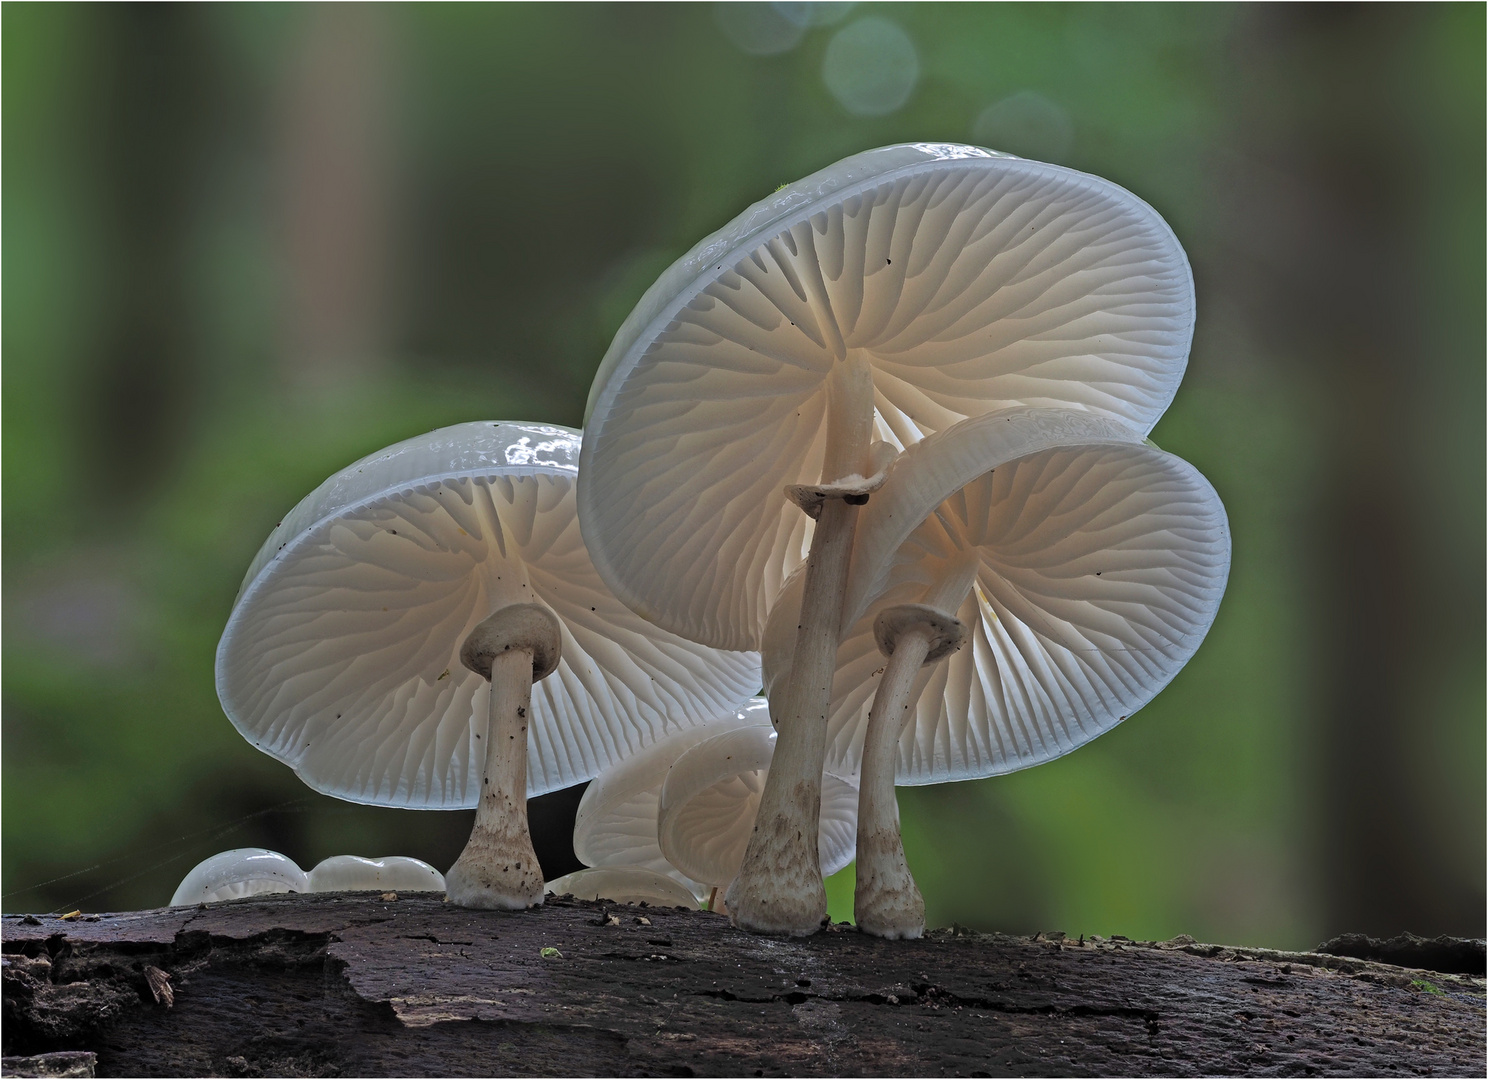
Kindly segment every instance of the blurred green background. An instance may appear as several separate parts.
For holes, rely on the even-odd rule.
[[[162,904],[195,861],[228,846],[269,845],[307,866],[332,853],[414,854],[446,867],[461,848],[471,815],[357,808],[315,795],[234,732],[213,693],[213,649],[248,561],[282,513],[327,475],[367,452],[436,426],[492,417],[580,424],[588,385],[612,334],[659,270],[750,202],[853,151],[900,141],[968,141],[1093,172],[1131,188],[1168,218],[1192,259],[1201,313],[1187,379],[1153,437],[1203,470],[1226,500],[1234,533],[1234,567],[1220,617],[1194,662],[1138,717],[1070,757],[1011,777],[901,792],[907,847],[933,922],[1306,948],[1339,931],[1484,934],[1485,15],[1483,6],[775,5],[629,6],[5,6],[3,13],[3,908],[116,910]],[[539,840],[561,850],[572,793],[534,804]],[[833,912],[850,911],[850,882],[837,880]]]

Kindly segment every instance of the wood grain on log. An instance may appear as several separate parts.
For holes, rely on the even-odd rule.
[[[840,926],[807,939],[776,940],[735,931],[717,914],[557,899],[532,912],[465,911],[428,896],[340,895],[261,897],[206,906],[61,919],[4,917],[4,1052],[11,1056],[67,1051],[96,1053],[98,1075],[1122,1075],[1481,1075],[1485,1072],[1484,980],[1328,955],[1200,945],[1186,938],[1164,943],[934,931],[918,942],[885,942]]]

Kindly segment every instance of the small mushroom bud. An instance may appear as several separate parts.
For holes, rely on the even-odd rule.
[[[431,865],[415,858],[391,856],[372,859],[350,855],[338,855],[322,860],[308,873],[309,891],[319,893],[343,891],[370,891],[443,892],[446,888],[443,876]]]
[[[242,848],[219,853],[197,864],[183,879],[170,901],[170,906],[192,905],[264,894],[311,891],[307,875],[293,860],[277,852],[260,848]]]

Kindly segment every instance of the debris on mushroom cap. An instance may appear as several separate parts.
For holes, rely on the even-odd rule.
[[[921,672],[918,703],[902,734],[896,783],[914,785],[994,775],[1028,767],[1061,755],[1108,730],[1152,699],[1196,651],[1216,615],[1228,573],[1231,540],[1223,507],[1212,487],[1190,464],[1088,416],[1039,410],[1012,410],[971,420],[919,444],[896,462],[879,501],[864,508],[845,607],[852,620],[839,651],[828,724],[827,767],[845,772],[857,769],[870,702],[885,662],[872,633],[875,613],[887,605],[915,601],[950,560],[975,556],[971,589],[954,613],[972,633],[966,647]],[[794,582],[771,616],[764,652],[767,689],[788,671],[799,584]]]
[[[307,875],[295,862],[282,854],[264,848],[241,848],[218,853],[197,864],[183,879],[169,902],[169,906],[191,905],[263,894],[311,891]]]
[[[1145,435],[1172,398],[1186,363],[1194,316],[1192,277],[1180,245],[1162,219],[1140,199],[1107,181],[1059,167],[949,144],[914,144],[858,154],[775,193],[705,240],[660,277],[616,335],[591,389],[578,495],[582,523],[597,570],[623,600],[658,624],[721,648],[757,648],[768,608],[788,573],[802,560],[812,523],[780,497],[784,488],[836,480],[825,476],[828,383],[844,357],[871,367],[875,437],[901,448],[969,416],[1017,404],[1071,407],[1121,420]]]
[[[444,875],[427,863],[412,857],[387,856],[374,859],[340,854],[323,860],[307,873],[310,892],[373,891],[443,892],[445,888]]]
[[[709,736],[681,754],[668,772],[662,786],[656,826],[657,841],[668,862],[688,877],[711,886],[726,887],[737,874],[756,819],[756,812],[777,740],[773,728],[754,726]],[[823,875],[833,874],[853,861],[858,808],[858,787],[853,779],[828,773],[823,776],[819,821],[818,856]]]
[[[597,577],[578,531],[572,495],[582,435],[556,425],[480,422],[446,428],[391,446],[340,471],[300,502],[275,529],[251,565],[219,646],[216,683],[225,711],[250,743],[292,766],[310,787],[350,801],[431,809],[475,806],[478,799],[489,683],[460,663],[460,649],[471,629],[490,614],[490,597],[524,589],[562,621],[562,659],[555,674],[533,688],[526,795],[575,784],[698,717],[731,708],[759,686],[757,655],[718,652],[659,630],[620,603]]]
[[[721,733],[746,728],[770,728],[769,708],[763,698],[753,698],[737,709],[672,734],[602,772],[586,789],[577,809],[574,832],[574,854],[590,867],[627,866],[644,868],[674,878],[700,898],[706,895],[710,887],[684,874],[667,860],[658,844],[657,825],[662,786],[674,762],[692,747]]]
[[[674,879],[641,867],[607,866],[584,869],[547,882],[545,888],[547,893],[560,896],[570,894],[581,900],[610,900],[618,903],[660,906],[677,906],[696,909],[699,903],[692,892]]]

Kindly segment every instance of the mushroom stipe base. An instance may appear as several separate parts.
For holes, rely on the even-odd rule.
[[[821,796],[832,680],[842,628],[842,605],[860,508],[883,483],[896,451],[891,444],[873,441],[874,389],[872,370],[864,353],[844,350],[839,337],[836,359],[828,383],[826,452],[819,486],[787,489],[787,497],[817,522],[806,561],[796,647],[797,661],[786,682],[780,709],[770,708],[778,730],[777,746],[743,863],[725,898],[733,925],[753,932],[799,936],[815,933],[826,921],[826,902],[818,851]]]
[[[513,604],[499,610],[474,629],[461,648],[462,662],[491,681],[485,763],[475,823],[468,843],[445,877],[448,899],[462,907],[517,910],[541,905],[545,894],[543,877],[530,837],[526,807],[527,740],[533,682],[555,670],[560,656],[561,633],[556,617],[538,604]]]
[[[824,500],[808,556],[797,644],[798,661],[784,690],[778,713],[773,702],[770,710],[779,733],[774,759],[762,795],[754,829],[740,869],[724,900],[734,926],[759,933],[798,936],[815,933],[826,920],[826,897],[821,874],[817,842],[826,740],[826,719],[840,631],[841,605],[859,507],[837,497]]]
[[[961,621],[926,604],[906,604],[887,608],[875,619],[874,632],[879,651],[888,658],[874,699],[865,736],[860,783],[854,918],[862,931],[889,939],[918,939],[925,930],[925,906],[904,855],[894,782],[899,739],[915,703],[914,686],[918,670],[962,648],[968,631]]]

